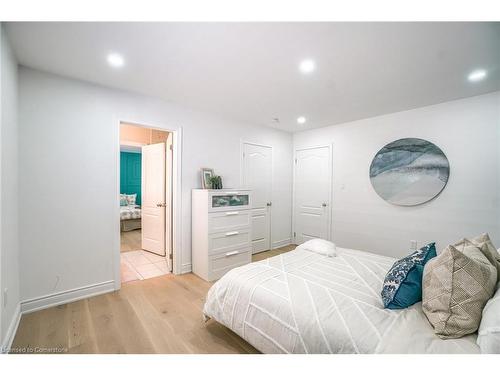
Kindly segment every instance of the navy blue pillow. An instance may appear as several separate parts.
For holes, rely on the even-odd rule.
[[[435,243],[430,243],[406,257],[395,262],[385,277],[381,294],[384,306],[390,309],[399,309],[406,308],[422,300],[422,279],[425,263],[430,259],[436,256]]]

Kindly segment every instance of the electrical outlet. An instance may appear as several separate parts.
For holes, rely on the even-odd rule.
[[[417,241],[415,240],[410,240],[410,249],[413,250],[417,250]]]
[[[4,309],[7,305],[8,301],[8,288],[5,288],[3,292],[3,299],[2,297],[3,303],[3,304]]]

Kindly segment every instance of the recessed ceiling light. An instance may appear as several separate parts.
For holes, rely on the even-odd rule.
[[[299,69],[302,73],[307,74],[308,74],[314,71],[316,67],[314,60],[308,59],[304,60],[299,64]]]
[[[479,69],[471,72],[468,76],[468,80],[471,82],[477,82],[483,80],[487,75],[487,71],[483,69]]]
[[[297,123],[299,124],[303,124],[307,122],[305,121],[307,121],[305,117],[301,116],[297,118]]]
[[[113,67],[118,68],[123,66],[125,62],[123,56],[119,54],[115,53],[110,53],[109,55],[108,53],[107,60],[108,64]]]

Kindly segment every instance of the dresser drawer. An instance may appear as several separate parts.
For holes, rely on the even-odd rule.
[[[209,235],[208,242],[208,250],[209,254],[221,253],[227,250],[232,250],[237,247],[250,246],[251,240],[251,233],[249,228],[244,229],[240,229],[232,231],[215,233]]]
[[[247,264],[251,262],[251,249],[247,247],[242,248],[215,255],[209,256],[209,277],[210,281],[218,279],[233,268],[241,266]]]
[[[219,191],[211,191],[208,197],[209,200],[208,205],[209,212],[234,211],[245,210],[251,208],[251,196],[249,191],[229,191],[221,190]]]
[[[208,219],[208,229],[209,233],[224,232],[228,232],[240,228],[250,227],[250,210],[244,211],[234,211],[222,212],[210,213]]]

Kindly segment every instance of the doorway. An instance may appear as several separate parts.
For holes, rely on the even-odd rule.
[[[272,246],[271,233],[272,189],[272,180],[273,150],[271,146],[262,145],[248,142],[242,142],[242,185],[252,190],[252,206],[251,210],[252,230],[252,254],[270,250]]]
[[[172,272],[173,250],[172,232],[173,208],[173,133],[166,131],[128,123],[120,123],[120,246],[120,273],[122,282],[141,280],[159,276]]]
[[[326,146],[319,146],[295,150],[294,169],[294,192],[293,243],[299,245],[308,240],[318,238],[330,240],[330,234],[332,181],[332,147],[328,145]]]

